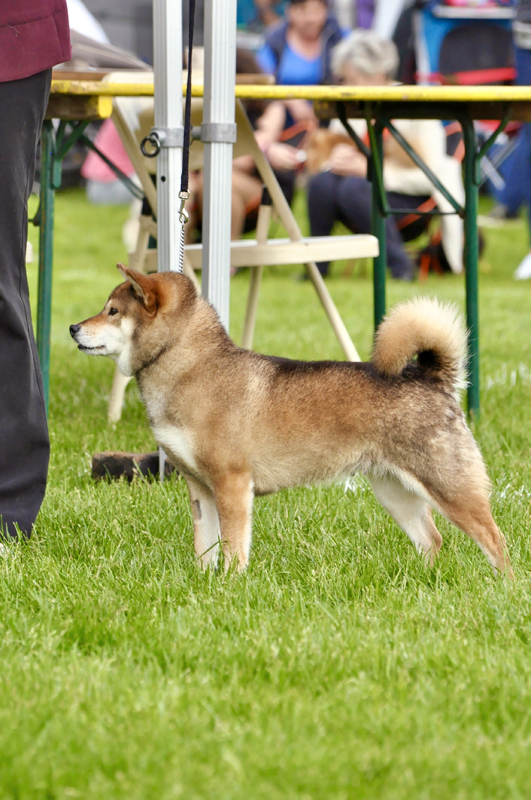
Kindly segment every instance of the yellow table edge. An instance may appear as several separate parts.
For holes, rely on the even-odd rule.
[[[292,86],[236,85],[235,96],[239,98],[268,99],[300,99],[328,101],[353,101],[444,102],[531,102],[531,87],[516,86],[403,86],[369,87],[330,86]],[[154,96],[154,87],[153,83],[116,83],[92,81],[52,80],[51,94],[90,95],[102,97],[125,96]],[[204,85],[192,85],[192,94],[196,97],[202,97],[204,93]]]

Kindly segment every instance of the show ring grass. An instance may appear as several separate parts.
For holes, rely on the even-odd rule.
[[[198,572],[194,559],[189,505],[183,481],[94,483],[90,476],[90,455],[100,450],[149,451],[155,447],[136,388],[130,386],[122,422],[113,430],[105,420],[113,366],[108,360],[82,358],[69,337],[68,326],[99,311],[119,277],[114,264],[126,259],[120,233],[128,209],[90,207],[79,190],[57,196],[54,277],[50,417],[52,456],[48,493],[32,541],[0,555],[0,589],[3,607],[0,625],[0,800],[107,799],[355,800],[487,800],[531,796],[531,282],[515,283],[511,275],[528,247],[525,222],[486,232],[487,246],[480,270],[481,354],[481,419],[475,431],[493,480],[492,511],[509,544],[516,580],[496,579],[478,548],[453,527],[437,519],[444,542],[436,567],[427,569],[404,535],[379,506],[365,482],[290,491],[256,500],[252,564],[243,576]],[[297,270],[271,269],[265,272],[255,343],[259,351],[306,359],[342,357],[310,285],[293,281]],[[371,275],[341,278],[342,266],[335,265],[329,288],[363,358],[370,353],[372,322]],[[421,285],[388,284],[389,303],[423,293],[464,304],[463,278],[450,276]],[[237,341],[242,327],[248,276],[242,272],[233,281],[231,330]],[[37,267],[28,270],[34,291]]]

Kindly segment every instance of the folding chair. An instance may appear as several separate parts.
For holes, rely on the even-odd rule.
[[[516,76],[512,38],[512,18],[515,12],[510,3],[465,5],[437,0],[433,0],[415,12],[414,22],[415,34],[415,52],[417,68],[416,81],[422,84],[449,85],[477,85],[500,84],[513,82]],[[481,161],[482,184],[488,177],[498,188],[504,182],[498,168],[514,148],[513,134],[520,128],[519,123],[509,123],[505,132],[507,136],[503,141],[499,138],[495,156],[485,155]],[[475,124],[479,142],[483,144],[490,136],[499,122],[481,121]]]
[[[270,208],[267,204],[259,206],[257,238],[253,240],[242,240],[231,243],[231,266],[252,268],[242,341],[243,347],[252,348],[261,278],[264,266],[276,265],[303,264],[348,360],[359,360],[359,356],[315,263],[325,260],[373,257],[378,254],[378,243],[376,237],[364,234],[328,237],[303,237],[297,222],[269,163],[257,144],[252,127],[240,101],[236,101],[237,142],[234,146],[234,158],[244,155],[252,155],[257,169],[271,199],[271,203],[288,234],[289,239],[267,239]],[[152,209],[154,216],[141,216],[136,249],[130,256],[130,266],[141,271],[156,271],[157,250],[148,249],[149,237],[157,237],[156,216],[157,200],[153,176],[156,171],[156,159],[144,159],[138,144],[150,130],[153,123],[153,101],[145,98],[115,98],[113,118]],[[127,378],[116,371],[109,406],[109,421],[116,422],[121,415]],[[201,267],[202,245],[187,245],[185,249],[184,268],[187,275],[199,286],[193,270]],[[198,141],[192,145],[190,153],[190,169],[201,169],[203,164],[203,144]],[[113,73],[107,77],[108,81],[149,81],[152,76],[144,74]],[[202,100],[195,99],[192,104],[192,125],[199,126],[202,120]]]
[[[510,6],[486,7],[458,6],[436,0],[432,0],[416,11],[414,20],[417,73],[417,83],[426,84],[457,83],[463,85],[490,84],[501,83],[514,80],[515,74],[512,44],[511,22],[514,12]]]

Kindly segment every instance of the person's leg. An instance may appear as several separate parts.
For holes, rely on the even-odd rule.
[[[329,236],[335,223],[339,217],[340,210],[337,204],[340,184],[347,179],[329,172],[322,172],[310,177],[307,193],[308,211],[311,236]],[[319,262],[317,265],[322,275],[327,276],[329,268],[329,262]]]
[[[523,128],[522,133],[524,144],[524,152],[525,156],[522,160],[521,169],[525,179],[521,184],[523,191],[524,200],[527,206],[528,218],[528,232],[531,233],[531,123],[526,123],[521,127]]]
[[[291,206],[293,199],[297,174],[295,170],[274,170],[275,175],[285,197],[289,205]]]
[[[503,162],[498,170],[502,176],[505,184],[500,190],[492,190],[498,203],[504,207],[504,217],[516,217],[520,208],[526,201],[527,184],[529,180],[526,174],[527,166],[531,160],[531,150],[528,139],[522,129],[517,133],[517,142],[515,148]]]
[[[18,81],[0,83],[0,401],[0,519],[4,534],[17,537],[17,527],[28,537],[44,497],[49,456],[49,443],[41,374],[32,326],[25,263],[27,231],[27,203],[34,178],[36,149],[48,96],[51,74],[51,70]]]
[[[252,175],[237,169],[233,167],[232,176],[232,196],[231,219],[231,240],[238,240],[241,236],[244,230],[247,212],[251,208],[256,208],[260,203],[262,192],[262,184],[260,180]]]
[[[521,135],[525,145],[525,149],[528,154],[527,160],[523,160],[521,168],[524,180],[523,185],[525,192],[525,202],[527,206],[529,218],[529,230],[531,233],[531,124],[527,123],[522,125]],[[518,47],[515,47],[515,60],[517,72],[517,84],[525,86],[531,85],[531,50]],[[524,258],[518,266],[514,274],[514,278],[518,280],[526,280],[531,279],[531,251]]]
[[[370,233],[371,227],[371,185],[366,179],[357,177],[344,178],[338,192],[339,219],[351,230],[355,233]],[[412,262],[404,248],[403,243],[394,218],[390,216],[386,220],[387,265],[394,279],[411,280],[414,274]]]
[[[522,136],[525,143],[525,152],[527,157],[522,165],[522,170],[525,170],[525,178],[524,182],[525,192],[525,199],[528,209],[530,232],[531,230],[531,123],[526,123],[522,125]],[[515,56],[517,72],[517,85],[531,86],[531,50],[515,47]]]

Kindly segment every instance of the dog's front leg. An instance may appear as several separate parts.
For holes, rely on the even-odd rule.
[[[191,477],[185,476],[189,493],[194,525],[194,545],[197,558],[202,568],[206,569],[209,565],[216,566],[219,554],[219,544],[221,540],[219,519],[213,494],[209,489]]]
[[[215,485],[214,492],[221,530],[221,540],[225,563],[225,570],[229,568],[231,563],[235,558],[239,570],[245,569],[248,562],[251,542],[252,524],[252,508],[254,495],[252,477],[247,473],[238,473],[232,472],[224,475]]]

